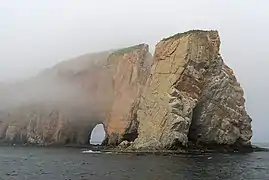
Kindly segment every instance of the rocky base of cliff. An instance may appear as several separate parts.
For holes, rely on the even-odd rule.
[[[269,149],[257,146],[251,145],[235,145],[237,144],[231,145],[207,144],[197,144],[190,142],[185,146],[181,145],[176,146],[174,149],[167,149],[147,148],[143,148],[137,149],[135,146],[134,142],[123,141],[123,142],[118,145],[118,146],[113,148],[111,147],[105,147],[104,150],[105,152],[110,151],[117,153],[128,153],[149,154],[171,155],[182,154],[192,154],[213,153],[246,153],[257,152],[262,151],[269,152]]]
[[[170,155],[174,155],[193,154],[198,154],[217,153],[244,153],[263,152],[269,152],[269,149],[256,146],[235,147],[229,146],[222,146],[202,147],[194,146],[186,148],[182,147],[181,149],[175,150],[156,150],[150,149],[146,150],[146,149],[141,150],[129,148],[123,149],[119,148],[105,148],[101,151],[104,152],[108,152],[118,154],[135,154],[139,156],[142,155],[152,154],[157,155],[163,155],[165,156]]]

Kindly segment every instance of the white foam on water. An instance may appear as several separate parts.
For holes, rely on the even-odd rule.
[[[112,152],[105,152],[105,154],[112,154]]]
[[[89,150],[85,150],[81,152],[84,153],[97,153],[98,154],[102,152],[100,151],[95,151]]]

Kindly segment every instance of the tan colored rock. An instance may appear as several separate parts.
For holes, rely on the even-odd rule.
[[[2,141],[26,143],[46,145],[59,144],[87,144],[89,140],[91,131],[96,125],[100,123],[104,124],[105,129],[107,136],[107,144],[116,145],[125,140],[134,140],[137,136],[137,129],[138,125],[135,119],[135,115],[140,94],[142,87],[145,83],[149,70],[149,66],[146,62],[150,56],[147,45],[142,44],[140,45],[131,47],[115,51],[89,54],[67,61],[65,61],[39,74],[38,76],[25,81],[8,86],[1,92],[3,96],[2,103],[0,107],[0,132]]]
[[[140,101],[140,108],[138,112],[139,131],[139,135],[134,144],[134,148],[173,149],[178,148],[181,146],[186,146],[189,141],[196,143],[208,145],[216,144],[223,145],[249,145],[252,134],[251,127],[251,119],[246,112],[244,105],[243,91],[236,79],[232,70],[225,65],[219,53],[220,39],[217,31],[189,31],[163,40],[157,44],[150,75]]]
[[[117,146],[121,149],[125,149],[129,147],[130,145],[131,147],[131,142],[124,140],[126,141],[123,141]]]
[[[37,76],[19,83],[0,86],[0,137],[1,141],[47,145],[56,144],[84,144],[88,143],[92,130],[96,124],[103,123],[106,133],[106,139],[103,144],[112,145],[120,145],[121,148],[136,149],[177,149],[183,146],[188,146],[189,142],[206,146],[217,145],[226,145],[245,146],[249,145],[252,134],[251,125],[251,119],[245,109],[245,103],[244,94],[232,71],[223,61],[219,53],[220,41],[218,31],[203,31],[195,30],[173,36],[163,40],[157,44],[155,54],[152,63],[147,44],[143,44],[119,50],[85,55],[59,64],[41,73]]]
[[[115,138],[109,140],[108,144],[118,144],[124,140],[133,141],[137,136],[138,123],[136,120],[136,113],[138,106],[138,101],[143,89],[149,73],[149,67],[146,63],[150,60],[151,56],[148,52],[148,46],[143,44],[137,46],[131,47],[117,51],[110,55],[108,59],[107,65],[110,72],[113,76],[113,90],[114,90],[112,107],[109,114],[106,122],[107,126],[107,130],[108,136],[114,136]]]

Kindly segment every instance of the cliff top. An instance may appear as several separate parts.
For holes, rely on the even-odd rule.
[[[123,54],[131,52],[138,49],[148,48],[148,45],[143,43],[141,44],[140,44],[132,46],[125,48],[119,49],[112,53],[111,55],[123,55]]]
[[[216,33],[218,33],[218,31],[214,30],[190,30],[182,33],[178,33],[169,37],[162,39],[162,41],[166,41],[172,39],[177,39],[187,35],[193,34],[208,33],[213,33],[211,32]]]

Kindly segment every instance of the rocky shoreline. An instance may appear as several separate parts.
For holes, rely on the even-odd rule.
[[[139,156],[148,155],[152,154],[153,155],[161,155],[165,156],[172,155],[190,155],[195,154],[228,153],[243,153],[264,152],[269,152],[269,148],[265,148],[257,146],[251,145],[253,146],[241,147],[237,147],[221,146],[208,148],[204,147],[188,147],[190,148],[182,147],[181,149],[175,150],[159,150],[155,149],[155,150],[151,149],[143,150],[126,148],[114,147],[115,148],[99,145],[79,145],[75,144],[59,145],[48,145],[48,146],[32,144],[18,144],[4,143],[0,143],[0,147],[24,147],[45,148],[69,148],[86,150],[90,150],[94,152],[108,153],[117,154],[133,154]]]
[[[269,149],[256,146],[253,146],[249,147],[237,148],[233,148],[221,147],[212,149],[206,148],[193,148],[195,149],[188,148],[184,148],[177,150],[141,150],[121,149],[112,149],[110,148],[101,150],[101,152],[111,152],[117,154],[136,154],[141,155],[145,154],[164,155],[171,155],[190,154],[198,154],[217,153],[244,153],[263,152],[269,152]]]

